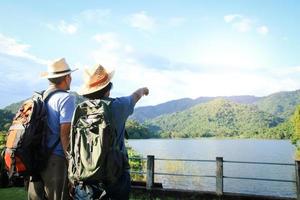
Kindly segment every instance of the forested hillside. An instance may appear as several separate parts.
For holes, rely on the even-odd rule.
[[[215,99],[221,98],[229,100],[237,103],[246,104],[257,105],[258,109],[268,113],[272,114],[285,120],[289,119],[292,114],[294,113],[296,106],[300,104],[300,90],[295,90],[297,91],[281,92],[275,93],[264,97],[246,96],[248,95],[240,96],[216,97],[200,97],[196,99],[180,99],[163,103],[155,106],[149,106],[141,107],[137,108],[131,118],[132,118],[140,122],[143,122],[147,120],[152,119],[161,115],[169,114],[182,111],[186,109],[190,108],[198,104],[205,103]]]
[[[216,99],[207,103],[198,105],[182,112],[161,116],[147,122],[150,127],[152,126],[152,131],[159,131],[162,137],[206,137],[217,136],[226,137],[231,136],[250,137],[257,137],[265,135],[269,129],[274,127],[284,121],[280,118],[259,110],[256,106],[243,104],[238,104],[228,100],[222,99]]]
[[[295,90],[297,91],[287,92],[281,92],[272,94],[261,99],[255,103],[258,107],[261,110],[269,113],[279,117],[286,120],[287,119],[295,112],[296,108],[300,103],[300,90]]]
[[[238,103],[247,104],[251,104],[256,102],[261,98],[253,96],[246,95],[242,96],[234,96],[212,97],[201,97],[194,99],[186,98],[170,101],[154,106],[147,106],[136,108],[131,118],[140,122],[143,122],[149,119],[152,119],[161,115],[169,114],[182,111],[186,109],[190,108],[198,104],[205,103],[210,101],[214,99],[221,98],[229,100]]]
[[[148,106],[136,108],[131,118],[140,122],[144,122],[145,120],[154,118],[164,114],[168,114],[176,112],[179,112],[189,108],[200,103],[207,102],[213,99],[209,97],[202,97],[204,98],[199,98],[195,100],[189,98],[185,98],[171,101],[154,106]]]
[[[8,129],[14,116],[14,114],[9,111],[0,109],[0,132],[3,131],[9,130]]]
[[[132,138],[176,137],[209,137],[213,136],[232,137],[249,137],[272,138],[289,138],[293,130],[293,124],[290,119],[296,108],[300,103],[300,90],[295,91],[275,93],[265,97],[246,96],[208,97],[200,97],[196,99],[185,98],[167,102],[154,106],[137,107],[126,126]],[[18,102],[10,105],[0,111],[0,131],[5,131],[7,130],[14,115],[16,113],[22,102]],[[76,99],[76,104],[82,102],[84,98],[72,92]]]

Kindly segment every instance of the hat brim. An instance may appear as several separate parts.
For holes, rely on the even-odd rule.
[[[104,88],[110,83],[112,78],[114,75],[114,70],[108,73],[108,78],[105,84],[99,86],[93,87],[89,87],[89,85],[86,85],[86,84],[81,87],[77,90],[77,93],[80,95],[87,95],[98,91]]]
[[[75,71],[78,70],[77,68],[75,69],[64,73],[54,74],[53,74],[46,72],[41,75],[42,78],[48,78],[46,79],[52,78],[56,78],[64,76],[70,74]]]

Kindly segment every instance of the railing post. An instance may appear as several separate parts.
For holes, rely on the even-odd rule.
[[[297,200],[300,200],[300,161],[298,160],[296,160],[295,163],[295,167],[296,183],[296,188],[297,196]]]
[[[216,157],[216,191],[217,195],[223,195],[223,157]]]
[[[146,187],[147,189],[151,189],[153,187],[154,183],[154,156],[152,155],[148,155],[147,158],[147,170],[146,183]]]

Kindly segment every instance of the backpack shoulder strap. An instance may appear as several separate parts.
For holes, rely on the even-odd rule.
[[[110,105],[113,100],[114,102],[115,98],[108,97],[104,97],[99,100],[103,101],[108,105]]]
[[[108,119],[111,124],[112,129],[112,133],[113,135],[114,133],[116,139],[117,138],[117,136],[116,122],[113,115],[112,108],[112,102],[116,99],[108,97],[104,97],[99,100],[107,106],[106,109]],[[119,145],[117,143],[117,139],[116,140],[115,138],[114,143],[114,147],[118,149],[119,149]]]
[[[48,89],[43,91],[40,93],[42,97],[42,100],[45,102],[54,94],[58,92],[63,92],[68,93],[67,91],[60,89],[55,88],[51,87],[53,88],[48,88]],[[49,151],[49,155],[50,155],[59,143],[60,141],[60,137],[58,137],[58,138],[54,144],[50,147]]]
[[[51,87],[53,88],[48,88],[48,89],[41,92],[43,101],[47,101],[52,95],[58,92],[63,92],[68,93],[67,91],[60,89],[55,88]]]
[[[101,98],[99,103],[102,102],[107,105],[108,109],[109,110],[105,110],[108,112],[109,121],[110,119],[111,121],[113,124],[113,125],[115,124],[114,121],[112,113],[112,103],[114,100],[113,98],[105,97],[103,98]]]

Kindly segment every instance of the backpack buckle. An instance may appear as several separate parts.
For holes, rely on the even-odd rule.
[[[79,181],[78,184],[80,190],[84,189],[83,188],[83,181]]]

